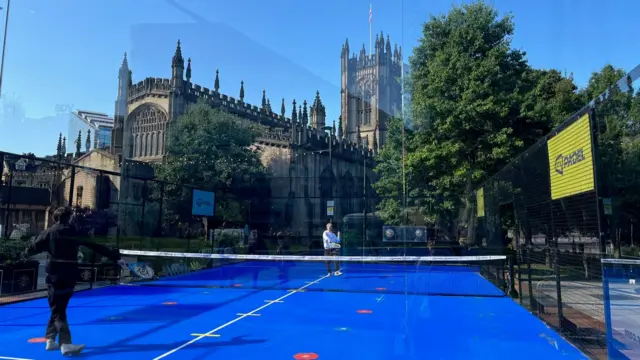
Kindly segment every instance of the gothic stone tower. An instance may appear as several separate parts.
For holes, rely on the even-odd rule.
[[[402,98],[402,92],[400,80],[402,75],[402,50],[398,48],[397,43],[392,53],[391,43],[388,35],[385,43],[384,36],[382,32],[375,40],[373,54],[367,55],[364,44],[359,54],[350,55],[348,39],[342,47],[341,58],[341,123],[347,139],[363,144],[376,152],[378,147],[384,146],[386,140],[388,119],[401,110]]]
[[[153,177],[151,163],[163,161],[166,155],[167,132],[186,110],[188,105],[200,101],[233,114],[258,127],[260,131],[253,148],[259,151],[263,163],[271,175],[269,191],[259,195],[260,206],[251,206],[248,219],[250,226],[281,229],[306,239],[320,239],[325,227],[327,216],[327,201],[335,200],[333,220],[339,222],[345,215],[364,211],[371,212],[375,207],[375,194],[371,184],[375,181],[374,151],[350,140],[341,123],[327,118],[327,111],[317,91],[313,102],[292,100],[292,109],[286,111],[284,98],[277,114],[263,89],[261,105],[257,106],[245,102],[245,84],[241,81],[238,99],[222,93],[220,77],[217,70],[212,89],[192,83],[193,66],[190,58],[183,57],[183,49],[178,41],[171,63],[171,78],[148,77],[136,83],[132,83],[132,75],[126,56],[119,70],[118,95],[115,104],[115,124],[112,135],[112,158],[122,157],[119,196],[127,206],[139,207],[140,197],[132,196],[141,190],[141,180]],[[389,82],[387,78],[391,62],[390,58],[372,60],[384,65],[375,67],[376,82]],[[139,223],[126,216],[126,211],[119,211],[119,224],[131,234]],[[387,118],[376,111],[375,120]],[[376,97],[384,93],[375,88]],[[384,125],[375,131],[383,133]],[[350,68],[361,68],[354,63]]]

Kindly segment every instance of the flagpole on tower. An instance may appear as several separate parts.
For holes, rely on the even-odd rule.
[[[370,4],[369,18],[370,30],[370,42],[369,55],[373,54],[372,53],[372,4]]]

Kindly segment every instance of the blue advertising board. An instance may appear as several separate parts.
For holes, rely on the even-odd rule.
[[[193,190],[192,207],[192,216],[214,216],[215,204],[215,194],[212,192],[203,191],[199,190]]]

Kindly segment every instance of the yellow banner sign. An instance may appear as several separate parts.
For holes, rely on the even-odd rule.
[[[485,215],[484,202],[484,193],[483,188],[477,190],[476,194],[477,206],[477,217],[484,217]]]
[[[588,113],[548,141],[549,166],[550,172],[551,198],[554,200],[594,190],[594,173],[591,143],[591,131],[589,117]]]

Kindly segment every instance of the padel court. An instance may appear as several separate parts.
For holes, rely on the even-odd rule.
[[[76,293],[70,303],[68,315],[74,342],[88,345],[80,357],[90,359],[424,359],[588,359],[583,354],[512,300],[473,269],[465,267],[444,267],[429,265],[343,263],[342,276],[328,276],[323,262],[252,261],[225,265],[180,276],[162,278],[148,285],[117,285]],[[49,314],[46,298],[0,307],[0,359],[53,359],[62,357],[59,351],[46,352],[41,341]]]

